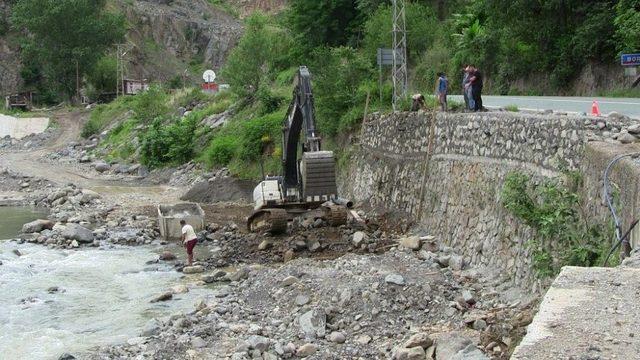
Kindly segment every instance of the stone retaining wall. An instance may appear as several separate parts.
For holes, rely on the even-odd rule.
[[[390,115],[373,114],[363,127],[359,146],[352,157],[352,164],[343,175],[342,193],[358,201],[366,201],[371,205],[405,212],[431,233],[466,256],[474,264],[495,266],[505,269],[518,285],[531,286],[535,283],[526,242],[532,236],[531,230],[508,214],[500,204],[500,194],[506,174],[516,170],[528,173],[534,180],[557,175],[563,169],[577,169],[581,167],[587,142],[600,136],[600,130],[589,118],[515,113],[448,114],[438,113],[434,122],[432,113],[397,113]],[[589,183],[594,194],[598,186],[596,181]],[[602,214],[602,206],[593,209]]]

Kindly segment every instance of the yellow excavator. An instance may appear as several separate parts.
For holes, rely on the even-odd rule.
[[[333,151],[321,151],[321,140],[315,126],[315,114],[310,72],[306,66],[301,66],[296,74],[293,98],[283,125],[282,176],[267,176],[253,191],[254,210],[247,222],[248,229],[253,232],[263,232],[280,233],[286,231],[288,222],[295,217],[314,211],[316,217],[320,217],[333,226],[338,226],[347,222],[348,208],[352,206],[351,202],[338,197],[336,178],[335,158]]]

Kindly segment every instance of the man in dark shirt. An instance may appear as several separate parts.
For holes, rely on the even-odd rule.
[[[471,75],[469,79],[469,83],[471,87],[472,98],[473,98],[475,105],[473,110],[478,111],[483,110],[482,100],[481,95],[483,87],[483,75],[475,66],[471,65]]]

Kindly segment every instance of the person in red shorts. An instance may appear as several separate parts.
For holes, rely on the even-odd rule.
[[[197,236],[192,226],[187,224],[185,220],[179,220],[182,227],[182,241],[187,251],[188,257],[188,266],[193,266],[193,251],[197,243]]]

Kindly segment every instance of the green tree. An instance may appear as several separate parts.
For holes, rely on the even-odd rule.
[[[246,20],[245,32],[240,40],[238,46],[233,49],[222,72],[222,76],[230,84],[233,91],[240,96],[253,96],[259,89],[261,84],[274,79],[278,71],[285,69],[289,66],[288,51],[291,45],[291,39],[286,31],[270,22],[268,17],[259,13],[255,13]]]
[[[615,22],[614,20],[616,37],[618,40],[618,51],[635,51],[640,50],[640,0],[620,0],[615,7],[616,13]]]
[[[364,19],[358,8],[357,0],[291,0],[287,20],[292,33],[296,41],[296,50],[300,53],[296,55],[308,54],[314,49],[321,46],[328,46],[355,45],[361,31],[360,27]]]
[[[407,33],[407,43],[408,57],[410,61],[415,59],[432,45],[438,33],[439,24],[435,13],[431,7],[415,3],[407,3],[405,10]],[[388,5],[382,5],[374,12],[364,25],[364,31],[363,48],[366,53],[371,59],[375,59],[377,48],[390,48],[392,45],[392,7]]]
[[[108,47],[123,38],[125,31],[124,20],[122,16],[104,11],[106,0],[19,0],[13,8],[12,21],[13,26],[28,33],[22,40],[22,52],[23,62],[30,68],[31,76],[25,80],[38,82],[42,87],[54,88],[67,97],[71,97],[76,91],[76,69],[81,76],[89,72]]]
[[[104,93],[114,92],[117,85],[117,75],[116,77],[117,62],[114,56],[105,55],[98,60],[93,67],[92,70],[87,73],[87,79],[93,90],[97,95]]]
[[[375,78],[375,73],[372,68],[370,61],[355,49],[348,47],[340,47],[336,48],[318,48],[313,55],[314,59],[312,69],[320,69],[314,73],[313,83],[316,106],[316,112],[318,120],[318,125],[322,134],[331,135],[336,134],[341,127],[341,123],[349,120],[343,118],[351,109],[361,106],[365,102],[358,95],[360,87],[364,82]]]

